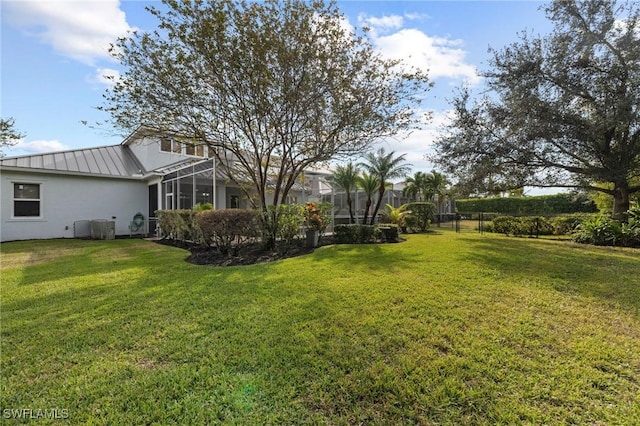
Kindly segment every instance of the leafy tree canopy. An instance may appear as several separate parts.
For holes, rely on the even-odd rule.
[[[484,73],[489,90],[483,97],[474,99],[465,88],[454,99],[455,118],[445,134],[436,143],[436,161],[444,170],[457,176],[462,186],[484,187],[488,191],[502,191],[527,185],[544,187],[559,186],[598,190],[614,196],[614,215],[620,215],[629,208],[629,195],[640,191],[640,186],[631,183],[640,173],[640,2],[619,3],[608,0],[556,0],[545,7],[547,17],[554,23],[554,31],[543,38],[523,33],[520,40],[501,50],[491,50],[490,69]],[[613,187],[595,186],[594,182],[609,182]]]
[[[7,119],[0,118],[0,157],[4,156],[2,148],[15,145],[18,140],[24,137],[24,134],[23,134],[15,128],[15,120],[11,117]]]

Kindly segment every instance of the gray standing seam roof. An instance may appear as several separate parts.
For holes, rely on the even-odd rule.
[[[64,173],[97,175],[111,177],[136,177],[146,172],[127,146],[119,145],[108,146],[50,153],[13,157],[0,158],[0,167],[31,169],[46,171],[52,171]]]

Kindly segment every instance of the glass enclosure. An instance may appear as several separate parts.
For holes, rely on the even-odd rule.
[[[164,176],[162,183],[162,191],[165,209],[190,209],[199,203],[208,203],[215,204],[214,199],[215,190],[214,189],[215,181],[214,176],[215,170],[213,158],[188,166],[172,172]]]

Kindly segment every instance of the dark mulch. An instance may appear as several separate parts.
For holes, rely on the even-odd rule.
[[[275,250],[266,250],[258,243],[247,245],[240,248],[238,254],[234,256],[229,256],[221,253],[215,248],[192,244],[180,241],[166,239],[156,240],[159,243],[189,250],[191,254],[187,257],[186,261],[193,264],[202,265],[225,266],[247,265],[268,262],[302,255],[314,252],[314,248],[304,247],[304,241],[297,241],[292,243],[289,247],[285,247],[282,243],[279,243]],[[320,239],[320,246],[332,244],[331,238],[325,237]]]

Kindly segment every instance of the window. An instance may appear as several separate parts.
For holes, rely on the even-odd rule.
[[[160,141],[160,150],[163,152],[182,154],[182,144],[179,142],[175,140],[168,138],[162,138]]]
[[[188,143],[189,144],[185,144],[185,151],[186,155],[201,157],[204,157],[204,146],[200,144],[196,144]]]
[[[26,183],[14,183],[14,217],[41,217],[40,198],[40,184]]]
[[[235,195],[231,195],[230,198],[230,204],[229,208],[233,209],[237,209],[240,208],[240,203],[239,196]]]
[[[171,147],[172,143],[171,139],[166,138],[162,138],[161,141],[160,147],[161,151],[166,152],[171,152]]]

